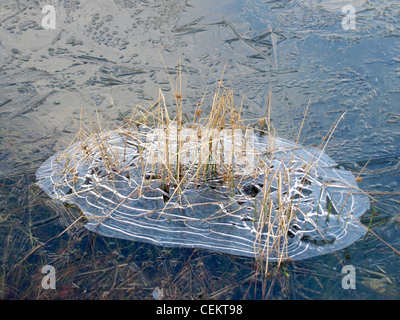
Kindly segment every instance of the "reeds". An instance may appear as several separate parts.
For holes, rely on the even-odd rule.
[[[103,129],[99,120],[97,125],[90,121],[86,125],[83,120],[85,113],[82,111],[77,134],[64,153],[56,159],[64,166],[60,180],[60,186],[71,186],[71,191],[64,195],[63,199],[90,191],[97,192],[96,188],[88,185],[82,189],[75,188],[87,178],[80,175],[79,168],[86,164],[94,165],[101,159],[101,170],[97,170],[93,167],[92,176],[98,181],[106,179],[110,186],[117,181],[116,176],[122,174],[129,180],[137,178],[129,176],[129,167],[132,163],[128,156],[132,148],[137,148],[138,157],[134,160],[142,174],[136,187],[112,209],[108,213],[108,217],[129,198],[139,197],[148,186],[159,185],[164,193],[165,212],[170,210],[170,199],[177,197],[182,200],[182,206],[196,205],[184,194],[187,190],[217,183],[221,185],[232,200],[239,202],[244,201],[243,196],[237,192],[249,177],[263,180],[258,187],[260,197],[249,197],[254,209],[251,219],[254,229],[254,256],[257,260],[257,271],[262,271],[265,280],[274,269],[269,266],[270,256],[278,257],[277,263],[278,269],[284,260],[288,260],[287,249],[290,225],[295,220],[298,209],[298,200],[289,196],[284,187],[293,177],[293,172],[284,168],[271,168],[270,163],[275,157],[275,130],[271,122],[272,96],[269,94],[265,117],[260,119],[242,119],[241,105],[235,105],[233,92],[223,87],[221,81],[217,86],[208,112],[202,102],[196,105],[193,120],[189,119],[183,111],[183,93],[180,68],[177,69],[176,83],[173,87],[175,106],[168,105],[163,92],[159,91],[158,99],[148,108],[135,106],[131,116],[118,128],[111,132]],[[256,154],[252,168],[237,157],[241,150],[247,151],[245,134],[252,130],[258,135],[265,136],[269,139],[265,151],[268,160]],[[40,244],[32,244],[33,249],[26,257],[73,228],[80,219],[77,219],[61,233]],[[124,140],[123,147],[117,148],[109,142],[115,132]],[[324,149],[338,123],[335,123],[319,148]],[[117,271],[129,265],[127,263],[116,266],[111,288],[115,288]],[[306,176],[318,161],[317,157],[303,168]],[[185,272],[176,276],[178,282],[193,270],[189,267]],[[217,220],[222,216],[222,209],[207,218]],[[225,150],[224,139],[237,142],[232,144],[230,150]],[[223,290],[214,292],[215,297],[231,289],[228,284]],[[149,134],[153,134],[157,138],[150,144],[148,140]],[[1,270],[0,283],[4,283],[5,271]],[[263,297],[270,295],[270,290],[263,292]],[[302,129],[306,118],[306,111],[300,130]],[[99,268],[99,273],[109,269]],[[299,143],[300,131],[295,143]],[[100,223],[105,217],[99,217]],[[242,133],[235,136],[235,131]],[[152,248],[157,251],[165,249]],[[186,132],[195,133],[189,136]],[[249,277],[257,277],[252,273]]]
[[[100,223],[131,198],[140,197],[147,191],[156,189],[162,193],[165,207],[156,213],[170,212],[176,208],[192,208],[197,205],[187,197],[187,190],[194,190],[207,186],[213,189],[217,185],[225,194],[229,200],[218,210],[208,217],[201,217],[197,219],[216,220],[227,215],[236,215],[240,209],[231,209],[232,203],[245,203],[254,208],[251,220],[253,242],[254,255],[267,274],[270,257],[280,265],[284,261],[290,259],[288,248],[291,227],[299,210],[300,197],[297,198],[290,194],[288,187],[295,174],[299,177],[299,171],[290,170],[295,163],[294,152],[286,165],[277,158],[278,165],[274,167],[270,164],[275,160],[276,146],[276,133],[271,121],[272,97],[269,93],[265,117],[258,119],[242,119],[242,105],[236,107],[233,91],[223,87],[222,79],[217,83],[207,115],[202,102],[196,105],[192,121],[183,112],[182,70],[178,64],[175,85],[171,84],[176,106],[169,106],[161,89],[155,103],[148,108],[135,106],[131,116],[118,128],[112,131],[103,131],[99,119],[97,127],[91,122],[87,125],[82,122],[83,111],[79,125],[79,131],[65,152],[57,158],[58,163],[64,166],[60,176],[60,186],[68,186],[70,191],[62,195],[63,199],[89,191],[98,192],[94,186],[98,181],[106,180],[108,188],[116,195],[120,194],[114,185],[121,182],[114,177],[123,176],[126,181],[134,180],[135,186],[109,210],[106,216],[97,217]],[[321,156],[316,153],[310,161],[302,164],[303,184],[307,184],[307,175],[317,164],[342,115],[329,131],[320,148]],[[82,175],[79,168],[86,165],[92,168],[91,176],[95,180],[93,185],[84,183],[88,175]],[[250,180],[259,182],[253,185],[255,196],[243,193],[240,189]],[[264,137],[266,142],[262,149],[254,147],[254,139],[258,137]],[[310,103],[309,102],[293,149],[297,148],[301,131],[304,125]],[[130,177],[132,165],[141,176]],[[122,139],[118,146],[111,144],[112,139]],[[133,149],[137,156],[134,160],[130,158]],[[307,211],[300,214],[307,215]]]
[[[158,183],[165,196],[165,211],[169,205],[169,200],[176,196],[187,204],[191,201],[184,196],[187,189],[217,183],[222,184],[233,202],[242,182],[250,176],[256,179],[263,174],[265,180],[263,184],[261,200],[254,198],[254,213],[253,222],[257,230],[254,246],[255,256],[268,261],[269,254],[274,251],[275,256],[279,250],[279,261],[286,259],[284,244],[288,226],[291,220],[292,203],[287,203],[280,189],[278,191],[278,215],[271,199],[271,175],[275,174],[280,184],[289,177],[273,172],[260,156],[247,162],[240,158],[246,158],[252,151],[245,134],[254,134],[254,129],[260,124],[259,134],[268,135],[270,141],[267,152],[273,158],[273,143],[275,133],[270,121],[271,95],[269,100],[265,119],[255,119],[246,125],[239,110],[235,107],[233,91],[218,86],[213,98],[209,114],[203,117],[204,112],[197,105],[193,121],[184,123],[182,105],[181,80],[176,80],[179,90],[174,93],[176,105],[174,118],[170,118],[170,113],[163,93],[159,90],[159,98],[150,108],[146,109],[136,106],[132,115],[123,125],[113,131],[125,139],[124,148],[116,148],[109,145],[110,133],[96,128],[92,122],[89,126],[83,125],[81,121],[79,130],[66,152],[57,159],[64,164],[62,184],[68,184],[72,189],[71,194],[88,191],[88,188],[76,192],[75,186],[81,178],[77,173],[77,168],[88,162],[93,167],[101,158],[103,171],[92,170],[93,176],[99,180],[105,178],[113,183],[114,174],[121,174],[127,167],[127,148],[136,147],[139,156],[136,160],[136,165],[141,169],[142,175],[137,187],[127,197],[140,196],[142,191],[153,183]],[[262,237],[266,228],[273,239],[271,247]],[[218,219],[220,212],[216,212],[208,219]],[[109,212],[108,216],[126,200],[121,200],[117,206]],[[182,75],[178,69],[177,79]]]

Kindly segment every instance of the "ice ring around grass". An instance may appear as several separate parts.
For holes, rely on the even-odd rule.
[[[366,229],[360,222],[360,218],[369,207],[369,198],[359,190],[355,177],[351,172],[340,169],[334,161],[316,147],[306,148],[285,140],[264,135],[254,135],[252,160],[254,165],[249,172],[248,166],[230,163],[228,178],[225,171],[221,174],[216,164],[199,173],[199,163],[169,164],[165,164],[165,157],[158,162],[153,160],[166,148],[145,133],[150,129],[140,129],[136,135],[124,130],[109,131],[90,135],[71,145],[68,149],[49,158],[37,171],[37,184],[52,198],[77,205],[87,219],[86,226],[89,230],[105,236],[144,242],[167,247],[183,247],[207,249],[229,254],[267,259],[271,261],[282,261],[289,258],[297,260],[325,254],[347,247],[366,234]],[[170,149],[176,149],[176,142]]]

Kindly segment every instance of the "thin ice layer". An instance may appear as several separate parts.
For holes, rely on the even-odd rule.
[[[117,132],[106,132],[101,135],[104,143],[120,166],[118,170],[112,170],[105,164],[112,159],[104,159],[104,154],[96,148],[98,138],[89,139],[84,147],[76,143],[63,153],[57,154],[45,161],[37,172],[37,184],[52,198],[77,205],[88,219],[86,228],[105,236],[150,243],[162,246],[199,248],[208,249],[230,254],[253,257],[262,255],[272,261],[289,258],[297,260],[324,254],[345,248],[364,235],[366,230],[358,219],[369,207],[369,200],[359,189],[353,175],[348,171],[337,169],[336,164],[331,158],[316,148],[306,148],[276,137],[270,147],[268,137],[256,137],[254,150],[269,167],[269,174],[243,175],[233,181],[235,186],[234,192],[223,182],[216,180],[204,181],[200,184],[190,180],[182,193],[172,187],[166,192],[161,180],[156,177],[144,180],[143,165],[140,161],[138,144]],[[268,199],[271,209],[269,219],[262,219],[262,205],[266,203],[264,193],[268,189]],[[278,207],[283,203],[291,208],[283,213]],[[142,151],[146,146],[146,141],[140,141]],[[283,221],[289,222],[282,228]]]

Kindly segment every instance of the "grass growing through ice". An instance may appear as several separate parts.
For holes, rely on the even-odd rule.
[[[278,182],[278,214],[273,214],[274,203],[270,197],[271,189],[270,176],[278,173],[271,171],[268,165],[261,158],[256,165],[257,171],[249,172],[234,163],[235,143],[229,153],[221,156],[224,145],[220,138],[222,132],[231,132],[231,141],[237,139],[234,132],[245,132],[259,126],[257,134],[268,135],[270,141],[274,141],[275,131],[271,124],[271,95],[269,96],[266,114],[263,119],[242,119],[241,108],[235,106],[233,92],[219,85],[213,98],[210,112],[205,117],[200,103],[196,109],[192,122],[184,121],[182,106],[182,92],[181,73],[178,66],[176,86],[173,88],[176,105],[174,118],[170,118],[170,113],[163,93],[159,90],[159,98],[148,110],[136,105],[130,118],[115,131],[126,137],[125,148],[129,141],[137,142],[139,153],[138,162],[142,169],[143,175],[141,185],[132,191],[130,196],[140,195],[143,188],[155,180],[162,181],[162,189],[170,200],[175,194],[189,202],[185,195],[185,191],[189,186],[206,184],[211,180],[221,181],[227,186],[228,192],[234,199],[235,189],[240,186],[241,180],[249,175],[264,175],[265,179],[262,190],[263,197],[261,201],[255,199],[255,213],[253,217],[259,236],[267,226],[269,235],[275,240],[272,246],[263,246],[261,236],[256,238],[254,245],[255,255],[261,264],[268,266],[268,258],[271,252],[279,251],[279,264],[287,258],[285,249],[288,231],[293,215],[295,203],[287,201],[282,193],[282,183],[291,178],[280,173],[276,178]],[[100,154],[108,175],[112,180],[114,173],[120,173],[125,167],[125,153],[111,148],[107,142],[107,133],[103,132],[99,120],[97,128],[92,122],[85,126],[81,120],[77,134],[70,144],[76,143],[76,148],[60,156],[58,160],[66,160],[64,175],[73,174],[73,181],[67,181],[73,184],[77,182],[76,167],[86,161],[90,161],[94,154]],[[158,129],[157,134],[165,138],[157,139],[158,145],[149,147],[142,143],[145,133],[139,129],[145,127],[150,130]],[[196,133],[197,137],[188,140],[184,133],[187,128]],[[188,152],[195,152],[195,158],[190,161],[182,161]],[[274,152],[273,144],[269,144],[267,152],[272,159]],[[238,145],[245,145],[246,141],[240,134]],[[79,161],[75,161],[76,154],[83,154]],[[264,274],[268,273],[267,266]],[[155,161],[148,160],[155,157]],[[72,162],[75,166],[68,166]],[[169,204],[168,200],[165,207]]]
[[[143,189],[154,181],[161,182],[161,187],[167,199],[165,206],[167,208],[171,199],[176,196],[190,203],[185,194],[186,189],[218,181],[226,187],[227,192],[235,202],[235,192],[244,178],[264,176],[262,187],[262,199],[254,198],[254,220],[257,231],[254,246],[254,256],[268,267],[268,258],[272,253],[278,257],[278,265],[288,258],[287,249],[289,227],[293,221],[298,203],[284,192],[284,184],[292,179],[293,171],[271,169],[266,161],[256,155],[253,163],[240,163],[240,156],[246,157],[243,152],[252,152],[247,147],[246,133],[253,129],[259,135],[268,135],[268,142],[265,152],[270,160],[274,159],[274,147],[275,131],[271,123],[271,94],[269,97],[265,117],[258,119],[242,119],[242,105],[236,108],[233,91],[223,88],[221,80],[213,96],[209,113],[205,116],[201,104],[197,105],[192,122],[184,115],[181,70],[178,65],[175,85],[171,83],[175,100],[175,116],[171,118],[168,105],[161,89],[157,100],[148,110],[136,105],[130,118],[115,131],[125,139],[125,147],[123,151],[110,147],[108,142],[109,132],[102,130],[99,119],[97,126],[91,122],[87,125],[80,121],[79,130],[69,146],[76,145],[57,159],[65,162],[64,176],[72,175],[72,181],[66,181],[73,185],[78,182],[77,167],[88,161],[94,160],[94,154],[102,159],[108,179],[112,182],[115,174],[119,174],[126,168],[125,153],[127,145],[137,144],[139,156],[136,161],[142,172],[141,183],[106,216],[108,216],[129,198],[141,195]],[[332,127],[320,148],[323,152],[340,119]],[[273,180],[277,182],[277,200],[271,199]],[[233,142],[228,153],[224,144],[227,134]],[[150,132],[157,137],[154,143],[144,142]],[[309,103],[296,141],[297,146],[307,113]],[[315,160],[303,168],[306,173],[315,165]],[[267,228],[267,241],[261,238]],[[93,174],[98,175],[98,180],[104,176],[94,170]],[[208,219],[216,219],[216,213]],[[238,153],[237,147],[244,147]],[[187,154],[191,154],[188,160]],[[188,129],[190,134],[186,135]]]
[[[232,290],[245,286],[241,297],[257,298],[259,293],[251,292],[252,284],[255,290],[261,286],[262,298],[272,297],[274,288],[285,286],[295,290],[288,280],[295,275],[289,267],[291,262],[283,263],[285,257],[285,244],[288,228],[296,207],[296,201],[288,201],[282,193],[281,186],[284,180],[290,179],[290,172],[275,177],[278,181],[278,192],[277,215],[273,215],[273,203],[270,196],[272,186],[267,178],[262,188],[263,198],[255,200],[255,218],[259,231],[265,228],[278,240],[268,247],[261,245],[261,239],[257,238],[254,245],[256,257],[256,271],[245,262],[249,259],[206,253],[201,254],[196,249],[187,257],[187,251],[150,246],[132,242],[99,238],[86,230],[82,233],[77,219],[64,230],[57,232],[43,243],[33,236],[34,230],[23,231],[29,240],[29,255],[16,262],[12,272],[3,267],[0,274],[1,290],[11,296],[32,297],[33,291],[36,298],[55,297],[51,291],[35,290],[28,286],[32,292],[11,294],[5,283],[12,277],[18,283],[34,264],[41,265],[54,261],[69,268],[61,268],[59,282],[69,283],[54,295],[60,298],[73,298],[72,291],[78,291],[80,296],[90,299],[103,299],[124,297],[151,298],[151,293],[156,285],[166,288],[164,294],[167,298],[203,298],[207,299],[232,298]],[[183,94],[180,69],[178,67],[176,84],[173,88],[175,100],[175,116],[171,118],[170,109],[161,90],[155,103],[149,108],[135,106],[131,117],[115,131],[125,136],[127,141],[137,141],[139,148],[139,162],[143,173],[142,182],[136,191],[140,195],[141,189],[154,180],[162,181],[163,190],[171,197],[175,194],[185,198],[185,190],[191,185],[201,185],[213,179],[224,182],[233,197],[240,178],[245,176],[241,168],[234,165],[232,158],[220,157],[221,143],[218,133],[224,130],[229,131],[255,129],[261,135],[268,135],[270,141],[274,141],[275,131],[271,123],[271,94],[269,98],[265,117],[258,119],[242,119],[241,107],[234,104],[233,92],[218,85],[209,112],[206,116],[202,104],[198,103],[192,120],[188,120],[182,109]],[[82,111],[77,134],[69,146],[78,143],[75,149],[62,155],[59,160],[71,162],[78,153],[84,154],[80,161],[89,161],[95,152],[100,154],[111,180],[114,174],[123,171],[126,165],[124,151],[116,151],[107,144],[107,137],[98,118],[96,123],[84,123]],[[140,143],[144,134],[143,127],[152,130],[159,128],[165,138],[164,143],[160,144],[157,155]],[[56,254],[51,261],[30,261],[31,255],[39,252],[50,244],[57,245]],[[221,269],[212,271],[204,267],[209,259],[224,261]],[[266,177],[275,174],[262,159],[256,159],[261,172]],[[268,262],[269,253],[283,247],[280,251],[281,260],[275,265]],[[198,145],[191,145],[184,133],[188,128],[197,133]],[[163,274],[166,278],[163,283],[153,283],[152,273]],[[185,153],[198,150],[195,161],[185,162]],[[321,145],[323,151],[337,124],[335,123]],[[68,215],[71,208],[58,208],[53,209],[63,212],[59,215]],[[268,156],[274,158],[274,145],[269,143]],[[74,174],[75,167],[66,166],[64,174]],[[39,271],[33,279],[38,287],[42,276]],[[3,261],[7,258],[9,250],[8,244],[3,252]],[[150,157],[161,156],[160,162],[149,161]],[[100,286],[106,288],[98,296],[96,288]],[[99,251],[106,251],[108,255],[100,255]],[[84,238],[90,246],[82,245]],[[75,248],[76,252],[70,253],[69,248]],[[271,225],[280,226],[273,231]],[[306,118],[305,113],[300,132]],[[5,215],[1,218],[5,220],[9,217]],[[141,260],[140,266],[134,262]],[[172,136],[176,141],[168,140]]]

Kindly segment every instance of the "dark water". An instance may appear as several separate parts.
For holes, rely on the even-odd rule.
[[[163,289],[165,299],[399,299],[400,201],[400,103],[400,6],[397,1],[343,1],[339,0],[251,1],[144,0],[84,1],[3,1],[0,5],[0,202],[0,296],[5,299],[47,298],[90,299],[153,299],[153,294]],[[346,249],[333,254],[279,266],[270,264],[267,278],[252,260],[202,250],[170,249],[96,236],[86,230],[77,210],[54,203],[35,185],[35,172],[42,162],[56,152],[66,148],[79,129],[83,109],[83,123],[97,122],[96,108],[103,128],[114,129],[138,105],[147,108],[158,98],[158,89],[162,89],[172,107],[173,95],[169,80],[175,81],[175,67],[179,58],[182,65],[184,109],[189,119],[206,92],[212,93],[222,74],[224,86],[235,91],[238,106],[244,96],[243,117],[256,118],[265,116],[268,93],[272,92],[272,120],[279,136],[292,140],[296,139],[309,98],[310,106],[301,136],[302,145],[319,144],[337,119],[345,112],[325,151],[339,163],[358,174],[362,169],[360,186],[373,197],[372,208],[361,221],[372,229],[367,236]],[[43,29],[41,8],[48,3],[56,9],[56,29]],[[43,290],[41,269],[46,265],[54,266],[56,273],[56,289]],[[343,289],[341,268],[346,265],[355,266],[356,289]],[[355,7],[356,29],[344,30],[342,6],[352,3]]]

